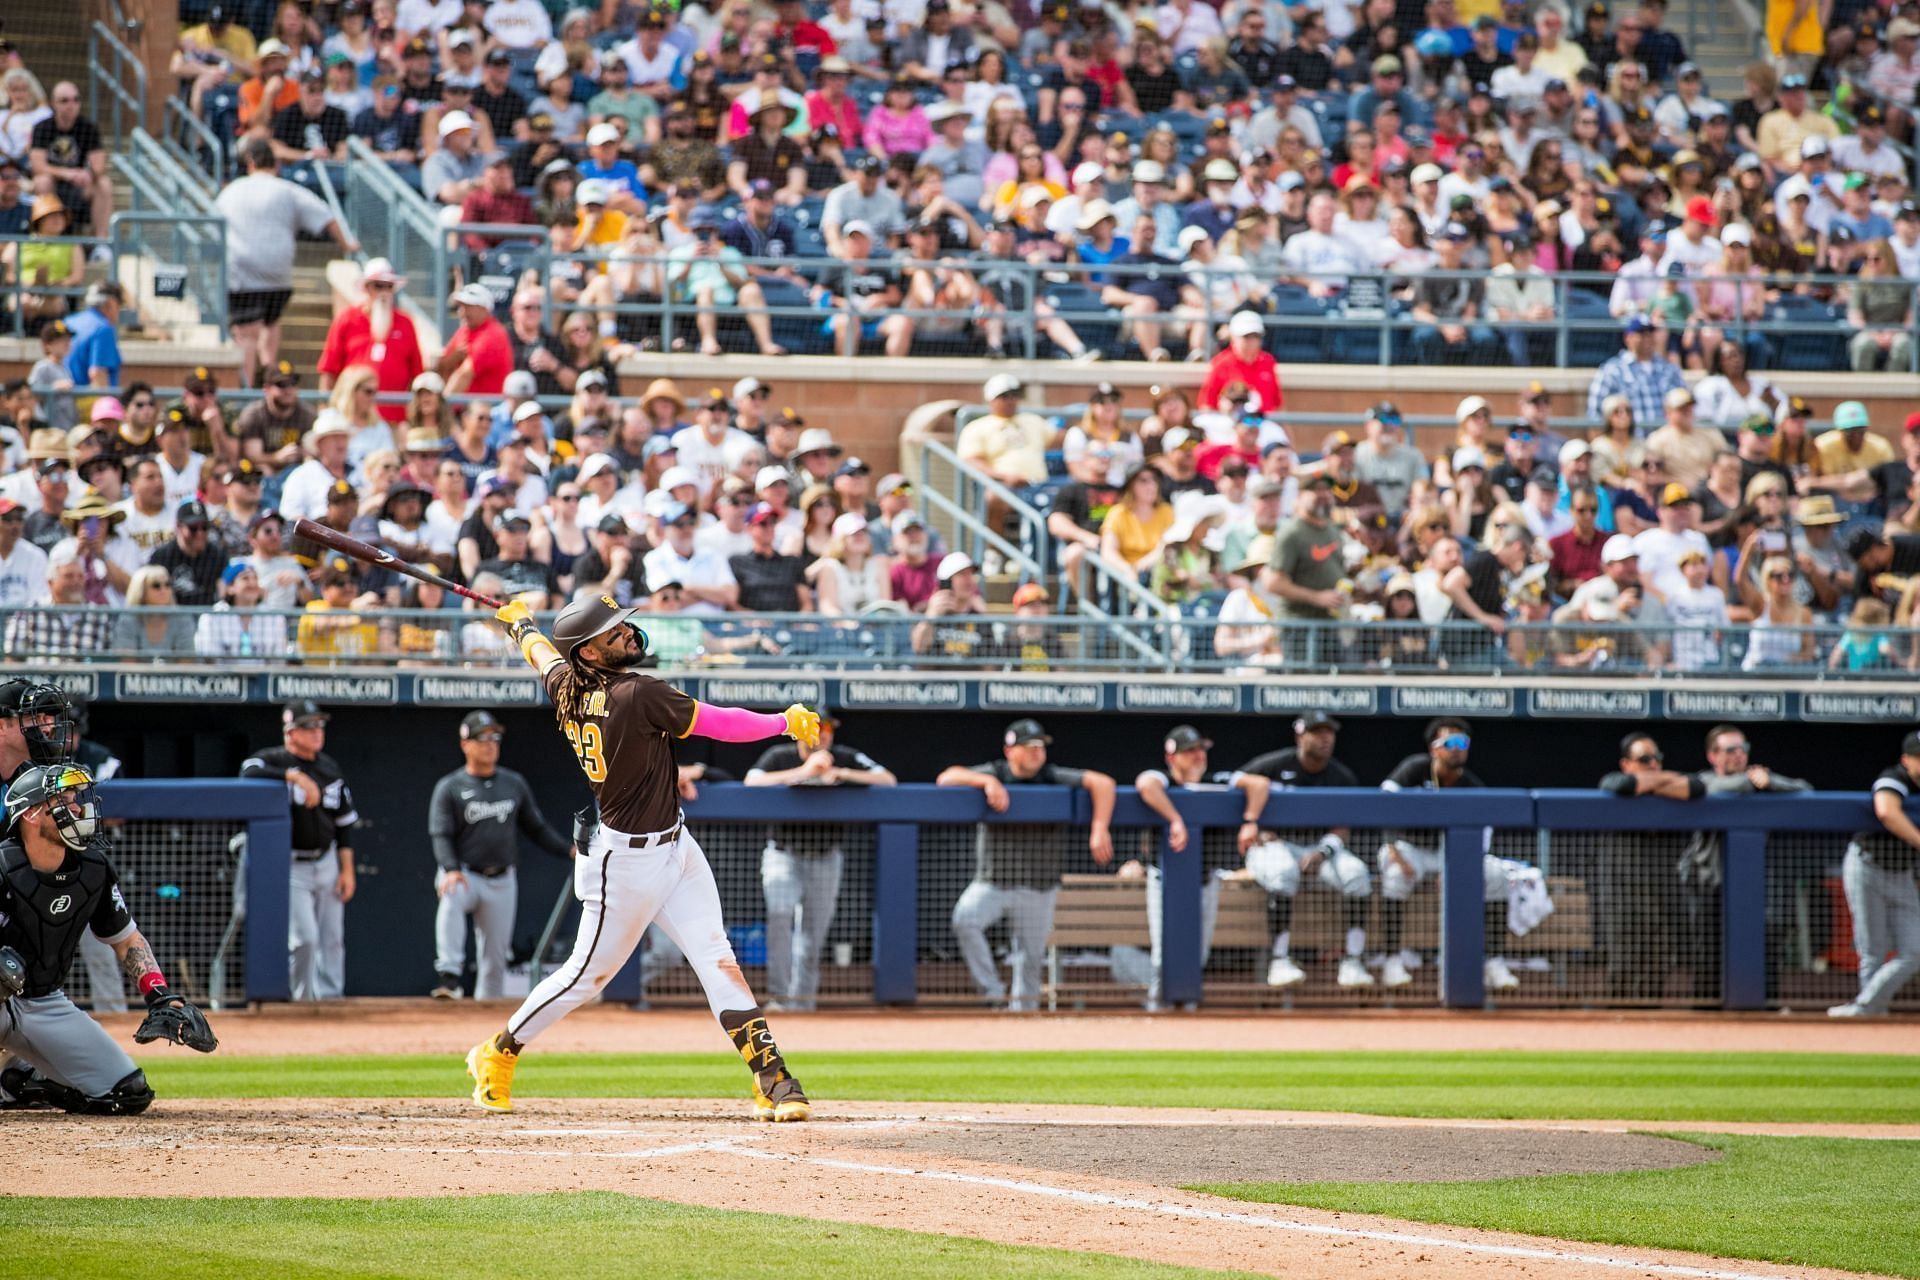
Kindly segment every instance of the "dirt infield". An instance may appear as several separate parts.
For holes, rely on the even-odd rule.
[[[1920,1054],[1920,1019],[1841,1020],[1768,1014],[1451,1012],[1369,1011],[1348,1014],[1224,1015],[991,1015],[886,1009],[772,1015],[782,1047],[794,1051],[1082,1050],[1091,1042],[1107,1050],[1412,1051],[1806,1052]],[[275,1005],[213,1014],[223,1055],[465,1052],[474,1042],[501,1027],[515,1003],[436,1003],[423,1000],[365,999],[314,1005]],[[699,1052],[726,1048],[713,1020],[703,1009],[669,1009],[635,1012],[620,1006],[592,1005],[576,1011],[540,1038],[541,1052]],[[140,1017],[131,1013],[101,1020],[118,1038],[130,1035]]]
[[[1585,1280],[1632,1275],[1749,1278],[1840,1274],[1399,1222],[1366,1216],[1250,1205],[1176,1190],[1196,1178],[1414,1178],[1674,1166],[1712,1157],[1697,1147],[1649,1136],[1513,1125],[1290,1124],[1263,1113],[1152,1111],[1119,1108],[947,1107],[836,1103],[812,1124],[774,1127],[746,1121],[744,1103],[529,1100],[512,1116],[491,1116],[447,1100],[338,1101],[250,1100],[167,1102],[146,1118],[86,1122],[39,1112],[8,1117],[10,1183],[50,1194],[119,1194],[132,1184],[153,1195],[427,1196],[604,1189],[711,1207],[751,1209],[1296,1277],[1459,1275]]]

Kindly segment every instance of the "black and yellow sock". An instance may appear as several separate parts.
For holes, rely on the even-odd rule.
[[[518,1055],[524,1047],[523,1043],[514,1038],[509,1031],[503,1030],[494,1039],[494,1046],[498,1051],[511,1055]]]
[[[757,1007],[744,1011],[722,1011],[719,1021],[729,1035],[736,1049],[758,1079],[768,1085],[776,1082],[786,1074],[784,1060],[775,1042],[762,1011]]]

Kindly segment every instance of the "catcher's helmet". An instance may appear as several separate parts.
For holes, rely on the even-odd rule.
[[[581,644],[622,624],[633,628],[642,654],[648,647],[648,639],[644,631],[632,619],[639,610],[636,606],[622,607],[611,595],[585,596],[562,609],[554,625],[552,639],[556,647],[570,662],[577,661],[576,652]]]
[[[84,768],[73,763],[48,766],[33,766],[20,773],[7,790],[5,802],[6,827],[11,830],[25,812],[45,803],[52,802],[52,812],[63,844],[72,849],[84,849],[98,830],[99,816],[92,775]]]
[[[23,679],[14,679],[0,684],[0,717],[21,719],[21,731],[31,761],[38,765],[50,765],[69,758],[77,744],[78,735],[70,701],[63,691],[51,684]]]

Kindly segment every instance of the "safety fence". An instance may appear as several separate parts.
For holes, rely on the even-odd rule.
[[[735,950],[755,990],[793,1008],[876,1003],[1059,1009],[1144,1007],[1543,1007],[1825,1008],[1855,996],[1857,960],[1839,869],[1852,832],[1877,827],[1864,794],[1723,797],[1687,802],[1565,791],[1384,792],[1364,790],[1289,791],[1268,801],[1251,855],[1239,846],[1245,796],[1218,788],[1170,793],[1187,829],[1184,849],[1170,848],[1164,822],[1123,786],[1111,821],[1112,860],[1093,858],[1090,797],[1077,789],[1011,787],[1009,809],[995,814],[970,787],[789,788],[710,784],[685,811],[713,868]],[[695,1003],[703,996],[676,949],[656,931],[608,991],[608,999]],[[544,955],[556,965],[571,935],[571,888],[555,902]],[[1920,990],[1911,990],[1894,1007],[1920,1009]]]
[[[1835,623],[1801,626],[1650,626],[1613,622],[1510,622],[1501,635],[1476,622],[1361,616],[1335,620],[1221,620],[1218,592],[1177,603],[1154,602],[1154,611],[1029,614],[989,610],[929,617],[890,602],[848,616],[654,608],[638,617],[661,669],[777,671],[1082,672],[1217,674],[1237,679],[1306,674],[1541,674],[1580,680],[1620,677],[1810,678],[1836,683],[1911,680],[1920,668],[1920,647],[1911,628],[1857,628]],[[306,609],[44,605],[0,611],[0,652],[14,660],[351,671],[356,668],[403,666],[522,670],[521,658],[485,608],[388,607],[362,600]],[[1881,654],[1868,666],[1834,663],[1835,648],[1849,637],[1848,652]],[[406,588],[407,580],[391,574],[360,589]]]
[[[981,612],[928,618],[895,607],[842,618],[803,613],[655,612],[640,618],[662,666],[821,670],[910,667],[964,671],[1212,671],[1241,677],[1306,672],[1427,671],[1456,674],[1538,671],[1573,677],[1635,675],[1904,680],[1915,670],[1910,630],[1858,629],[1836,624],[1765,628],[1765,651],[1750,646],[1755,628],[1648,627],[1617,623],[1510,623],[1502,636],[1472,621],[1389,620],[1221,622],[1213,616],[1098,617]],[[342,667],[386,663],[519,669],[520,659],[484,610],[359,605],[307,610],[43,606],[0,612],[6,655],[22,659]],[[1833,647],[1849,634],[1868,651],[1884,642],[1885,660],[1865,668],[1830,667]],[[164,626],[177,617],[191,626]]]
[[[286,786],[278,783],[224,779],[109,780],[99,784],[99,801],[113,847],[111,855],[127,905],[175,992],[214,1007],[245,1001],[286,999],[290,990],[286,955],[291,829]],[[118,963],[104,946],[83,944],[65,988],[76,1001],[98,1009],[124,1006],[126,995]]]

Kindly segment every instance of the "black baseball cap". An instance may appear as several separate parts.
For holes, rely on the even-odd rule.
[[[461,739],[468,740],[480,737],[486,730],[494,730],[503,733],[504,728],[500,721],[490,712],[485,710],[476,710],[467,714],[460,723],[459,731]]]
[[[309,699],[295,699],[284,704],[282,711],[283,726],[292,727],[313,727],[316,723],[323,726],[330,720],[330,716],[314,701]]]
[[[1025,718],[1013,722],[1006,730],[1004,736],[1005,745],[1011,746],[1032,744],[1036,742],[1046,744],[1053,741],[1038,721],[1030,718]]]
[[[1210,749],[1214,743],[1193,726],[1184,724],[1176,727],[1169,731],[1164,742],[1164,749],[1169,755],[1193,749]]]
[[[1341,728],[1340,722],[1323,711],[1308,711],[1297,717],[1294,723],[1295,734],[1305,733],[1323,729],[1339,732]]]
[[[1902,754],[1909,756],[1920,756],[1920,729],[1909,732],[1903,739]]]
[[[176,511],[176,524],[183,526],[196,526],[205,527],[211,522],[207,507],[197,499],[190,498],[180,504]]]

